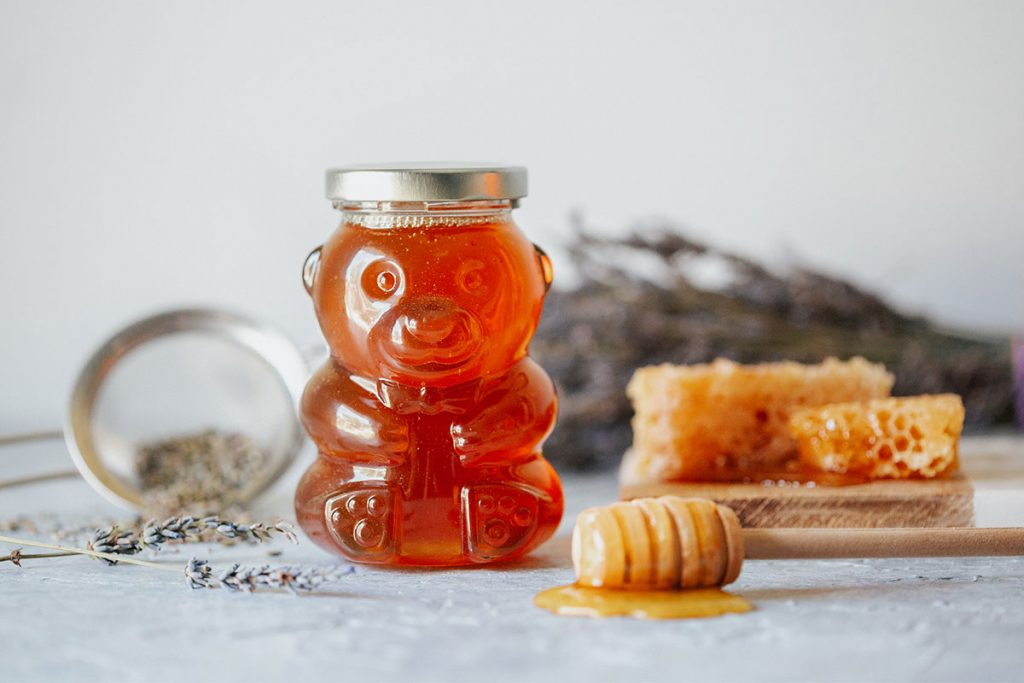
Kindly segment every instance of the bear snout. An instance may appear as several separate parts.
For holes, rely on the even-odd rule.
[[[419,315],[404,315],[401,322],[405,331],[417,341],[423,344],[432,346],[440,344],[450,337],[459,321],[459,317],[448,311],[440,310],[429,310]]]
[[[372,332],[373,344],[382,362],[393,367],[424,373],[448,371],[470,362],[480,351],[483,339],[483,331],[481,323],[474,313],[447,299],[431,297],[410,299],[403,302],[383,316]]]

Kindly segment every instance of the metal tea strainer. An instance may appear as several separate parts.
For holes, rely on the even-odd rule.
[[[119,331],[96,350],[84,365],[74,384],[63,433],[69,452],[80,473],[97,491],[116,504],[136,510],[144,508],[144,490],[133,459],[140,444],[211,430],[245,435],[263,451],[265,457],[255,475],[234,496],[238,502],[247,502],[268,488],[289,468],[304,444],[304,435],[296,410],[309,370],[302,352],[292,341],[272,328],[236,314],[211,309],[184,309],[165,312],[139,321]]]

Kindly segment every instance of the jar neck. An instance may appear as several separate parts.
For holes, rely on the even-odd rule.
[[[511,210],[517,206],[516,200],[470,200],[466,201],[364,201],[360,202],[346,201],[335,201],[333,207],[343,212],[343,222],[363,227],[384,229],[408,227],[463,226],[509,221]]]

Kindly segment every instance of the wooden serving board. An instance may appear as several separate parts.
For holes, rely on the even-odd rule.
[[[748,528],[809,527],[863,528],[972,526],[974,522],[974,491],[969,479],[962,474],[950,479],[925,481],[888,481],[846,486],[767,486],[759,484],[676,483],[672,482],[625,485],[620,489],[620,497],[627,499],[649,496],[673,495],[708,498],[732,508],[738,515],[743,526]]]
[[[788,486],[752,484],[655,482],[622,485],[619,496],[624,500],[648,496],[673,495],[709,498],[734,509],[745,527],[777,528],[784,527],[876,528],[893,527],[1024,526],[1024,441],[1017,437],[963,439],[961,457],[962,473],[948,479],[920,481],[882,481],[850,486]]]

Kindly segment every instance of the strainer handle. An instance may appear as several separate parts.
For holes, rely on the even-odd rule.
[[[48,440],[56,440],[65,438],[63,430],[46,430],[44,431],[27,432],[4,435],[0,435],[0,447],[8,446],[28,442]]]

